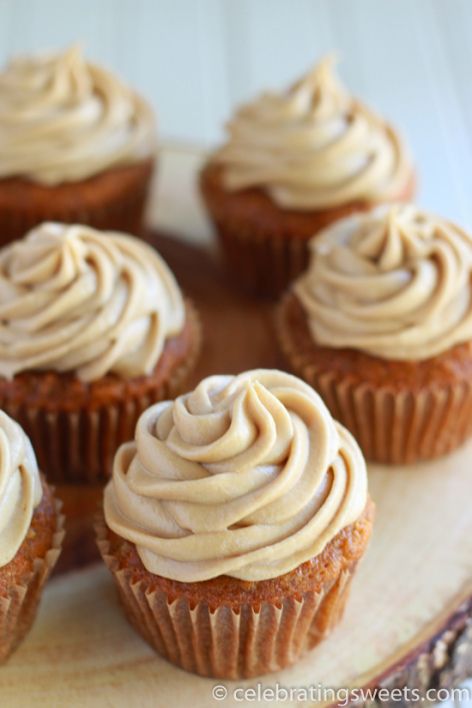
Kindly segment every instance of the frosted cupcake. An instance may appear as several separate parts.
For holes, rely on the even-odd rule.
[[[116,456],[112,478],[104,493],[104,520],[98,523],[99,548],[117,583],[122,603],[131,623],[161,655],[184,669],[207,676],[242,678],[277,670],[292,663],[329,633],[342,615],[353,573],[370,537],[373,509],[368,497],[365,462],[355,441],[344,428],[334,421],[318,395],[301,380],[280,371],[258,370],[234,376],[214,376],[203,380],[191,393],[149,408],[139,419],[134,440],[122,446]]]
[[[19,425],[0,410],[0,661],[4,661],[25,637],[34,620],[43,587],[59,555],[63,533],[63,521],[51,490],[39,474],[35,456],[29,440]]]
[[[89,224],[102,229],[116,229],[137,233],[141,227],[144,206],[153,169],[156,142],[154,116],[146,101],[109,72],[85,60],[80,49],[75,46],[60,53],[20,57],[11,61],[0,74],[0,245],[22,236],[31,228],[46,220]]]
[[[86,226],[45,223],[32,231],[23,239],[0,250],[0,406],[18,420],[31,438],[41,467],[53,481],[100,481],[110,472],[114,453],[121,442],[131,439],[139,414],[152,403],[176,395],[196,360],[200,340],[198,319],[190,302],[185,301],[170,270],[156,251],[139,239],[116,232],[100,232]]]
[[[382,202],[411,199],[414,189],[413,167],[405,146],[395,129],[363,104],[349,95],[333,75],[333,59],[328,57],[284,93],[266,93],[237,111],[228,125],[228,142],[211,156],[201,175],[201,187],[204,200],[215,225],[226,261],[238,284],[254,292],[275,295],[306,267],[308,257],[308,242],[319,230],[338,219],[358,210],[366,210]]]
[[[283,299],[279,310],[278,331],[283,350],[292,369],[320,392],[331,411],[356,437],[368,459],[389,463],[402,463],[438,457],[459,446],[472,433],[472,236],[454,224],[409,205],[397,205],[339,221],[312,241],[310,267]]]

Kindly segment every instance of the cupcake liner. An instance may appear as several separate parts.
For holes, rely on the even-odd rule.
[[[354,436],[368,460],[386,464],[405,464],[438,458],[458,447],[472,434],[472,381],[437,385],[433,384],[421,390],[402,389],[397,386],[375,386],[367,382],[359,382],[351,376],[319,369],[315,361],[306,354],[298,352],[282,314],[284,304],[283,300],[277,315],[277,334],[282,351],[292,371],[307,382],[321,395],[334,418],[344,425]]]
[[[24,190],[26,197],[22,202],[9,204],[5,198],[0,205],[0,247],[14,240],[21,238],[30,230],[44,221],[85,224],[101,230],[117,230],[140,236],[143,228],[143,219],[152,176],[152,169],[143,169],[130,184],[126,184],[123,188],[104,195],[100,201],[80,199],[80,194],[85,182],[77,183],[77,199],[70,196],[64,197],[52,187],[48,199],[43,198],[40,204],[36,203],[35,199],[29,200],[27,196],[29,183],[25,182]]]
[[[212,611],[204,601],[192,606],[185,598],[171,598],[161,591],[149,591],[144,580],[136,581],[132,571],[121,567],[110,551],[106,527],[102,517],[96,521],[97,541],[101,554],[116,583],[120,600],[129,621],[139,634],[165,659],[183,669],[203,676],[228,679],[242,679],[280,670],[292,664],[329,634],[342,617],[356,563],[341,571],[335,581],[325,587],[321,593],[306,592],[299,596],[287,596],[277,603],[264,602],[256,606],[245,603],[235,609],[223,604]]]
[[[200,174],[200,187],[205,204],[214,224],[223,257],[229,272],[239,287],[256,295],[274,297],[282,293],[291,282],[306,269],[309,259],[308,244],[315,235],[330,224],[355,212],[368,210],[377,205],[360,201],[314,211],[285,210],[273,203],[262,190],[256,189],[243,190],[239,192],[227,192],[222,185],[221,168],[208,162]],[[415,192],[415,179],[413,174],[395,201],[408,201]]]
[[[7,596],[0,596],[0,662],[5,661],[10,654],[16,649],[30,629],[35,618],[43,586],[50,575],[60,554],[64,535],[64,517],[61,512],[62,503],[56,499],[56,527],[51,547],[44,557],[35,560],[30,574],[24,578],[23,582],[11,586]]]
[[[308,244],[313,234],[308,237],[292,237],[281,231],[266,231],[249,223],[245,223],[242,216],[241,221],[235,220],[215,223],[216,231],[227,267],[241,288],[257,295],[275,297],[299,274],[308,266]]]
[[[48,481],[55,483],[102,483],[107,480],[111,473],[115,452],[121,444],[133,438],[137,421],[142,412],[155,402],[174,398],[179,394],[189,373],[194,366],[200,349],[200,323],[195,307],[187,300],[187,313],[192,330],[192,347],[183,361],[172,371],[169,379],[154,386],[151,379],[146,385],[144,393],[134,396],[129,393],[122,400],[95,408],[80,407],[76,410],[65,410],[61,408],[61,400],[57,401],[57,410],[51,410],[52,401],[46,401],[47,408],[33,408],[26,405],[14,405],[7,399],[0,402],[0,407],[20,424],[30,438],[41,469],[47,470]]]
[[[141,235],[145,205],[147,199],[148,187],[146,189],[125,199],[111,201],[99,206],[76,209],[73,205],[64,207],[53,207],[49,210],[36,211],[31,209],[27,211],[8,209],[0,209],[0,247],[16,239],[20,239],[33,228],[46,221],[56,221],[56,222],[88,225],[97,229],[121,231],[135,235]]]
[[[472,385],[468,383],[431,388],[420,391],[398,391],[388,388],[377,388],[364,384],[357,384],[347,381],[336,381],[328,374],[312,371],[308,372],[306,367],[301,375],[317,389],[326,402],[333,415],[351,431],[359,443],[367,459],[386,464],[404,464],[441,457],[461,445],[472,433]]]

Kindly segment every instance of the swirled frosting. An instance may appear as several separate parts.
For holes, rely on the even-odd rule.
[[[0,411],[0,567],[5,566],[15,557],[29,530],[34,510],[40,503],[42,496],[42,488],[36,460],[30,441],[20,426],[2,411]]]
[[[74,46],[62,53],[13,59],[0,74],[0,178],[21,176],[46,185],[85,179],[110,168],[134,163],[151,156],[155,148],[155,122],[152,111],[146,102],[111,74],[98,66],[86,62],[79,47]]]
[[[120,536],[134,543],[145,567],[154,574],[184,582],[201,581],[225,574],[248,581],[257,581],[278,576],[319,554],[338,531],[356,520],[363,512],[367,498],[366,467],[359,448],[349,433],[333,420],[319,396],[307,385],[293,376],[279,371],[255,370],[236,376],[213,376],[203,380],[194,391],[177,399],[152,406],[141,417],[137,424],[135,440],[122,446],[116,455],[112,479],[105,490],[104,508],[107,525]]]
[[[59,372],[74,372],[82,381],[93,381],[112,371],[126,378],[149,374],[155,367],[167,338],[177,334],[184,328],[185,309],[181,293],[170,270],[154,249],[138,239],[116,232],[100,232],[86,226],[45,223],[29,232],[25,238],[0,250],[0,375],[9,378],[19,372],[31,370],[53,370]]]
[[[440,218],[424,212],[411,205],[394,205],[344,219],[319,234],[311,243],[311,260],[308,270],[295,284],[294,289],[306,312],[311,333],[317,343],[331,347],[349,347],[392,360],[423,360],[439,354],[459,343],[472,340],[472,237],[456,226]]]
[[[273,200],[283,208],[306,210],[334,207],[356,201],[377,202],[398,199],[411,178],[412,168],[404,145],[394,129],[365,106],[349,96],[338,82],[332,71],[333,58],[328,57],[283,94],[265,93],[252,103],[242,107],[228,124],[229,142],[213,156],[223,167],[224,186],[229,190],[257,187],[265,189]]]

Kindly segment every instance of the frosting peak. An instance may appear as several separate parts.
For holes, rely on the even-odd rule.
[[[394,129],[346,92],[333,73],[333,57],[328,57],[284,93],[264,93],[252,103],[242,107],[228,125],[229,141],[213,158],[223,166],[223,177],[226,188],[232,190],[254,187],[265,188],[273,200],[282,207],[303,210],[334,207],[356,201],[378,202],[400,198],[411,176],[411,165],[404,146]]]
[[[384,358],[400,360],[421,360],[435,356],[458,344],[472,339],[472,237],[458,227],[440,218],[422,211],[411,205],[395,205],[391,207],[380,207],[369,213],[356,215],[340,221],[320,233],[311,243],[311,259],[308,271],[294,284],[295,291],[305,310],[313,337],[319,345],[356,348]]]
[[[26,537],[30,526],[34,510],[40,503],[42,496],[41,482],[35,456],[30,441],[20,426],[0,410],[0,567],[7,565],[15,556]]]
[[[117,232],[100,232],[86,226],[45,223],[28,233],[25,238],[0,250],[0,375],[9,378],[22,371],[50,369],[61,372],[74,372],[83,381],[92,381],[110,372],[129,377],[150,374],[159,359],[166,339],[179,333],[184,326],[185,310],[182,296],[171,272],[156,251],[138,239]]]
[[[110,168],[134,163],[153,155],[155,143],[155,129],[152,111],[145,101],[107,71],[85,60],[79,47],[74,46],[61,53],[16,58],[9,63],[0,75],[0,178],[22,176],[47,185],[85,179]]]
[[[199,581],[225,574],[248,581],[256,581],[281,575],[319,554],[336,533],[360,517],[367,500],[366,468],[360,450],[350,434],[332,419],[321,399],[309,386],[293,376],[279,371],[255,370],[236,376],[213,376],[203,380],[194,391],[177,399],[152,406],[141,417],[137,424],[135,440],[122,446],[116,455],[112,479],[105,490],[104,510],[107,525],[120,536],[136,544],[142,562],[150,572],[183,582]]]

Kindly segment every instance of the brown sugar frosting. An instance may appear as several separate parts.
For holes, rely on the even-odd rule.
[[[390,207],[380,207],[368,213],[353,216],[338,222],[319,234],[311,243],[311,261],[308,269],[294,285],[294,290],[305,311],[311,334],[318,345],[336,348],[354,348],[385,359],[418,361],[431,358],[472,339],[472,237],[455,225],[410,205],[395,205]]]
[[[35,456],[30,441],[20,426],[2,411],[0,411],[0,568],[6,565],[14,558],[27,535],[33,515],[34,509],[40,504],[42,496],[42,487]]]
[[[152,372],[163,350],[166,340],[184,330],[185,308],[181,292],[170,270],[156,251],[139,239],[116,232],[101,232],[82,225],[68,225],[49,222],[34,229],[23,239],[0,249],[0,376],[10,378],[20,372],[32,370],[52,370],[58,372],[72,372],[83,381],[93,381],[110,372],[126,377],[146,375]]]
[[[152,406],[141,416],[136,429],[135,440],[122,446],[116,455],[113,476],[105,491],[104,508],[106,523],[115,533],[135,544],[145,568],[155,574],[183,582],[194,582],[225,575],[249,581],[257,581],[280,576],[319,554],[337,533],[360,517],[367,503],[367,483],[365,463],[356,442],[345,429],[334,421],[318,394],[299,379],[281,371],[255,370],[235,376],[214,376],[204,379],[192,392],[178,398]]]
[[[85,60],[79,47],[74,46],[60,53],[21,57],[12,60],[0,74],[0,178],[21,176],[46,185],[55,185],[66,182],[83,180],[111,168],[135,163],[153,156],[155,149],[155,120],[151,109],[144,100],[109,72]]]
[[[265,189],[275,203],[283,208],[302,210],[323,209],[357,201],[376,202],[397,198],[411,177],[412,167],[406,148],[396,131],[367,107],[350,96],[339,83],[332,70],[333,57],[326,57],[314,69],[283,93],[265,93],[238,111],[228,124],[228,142],[212,158],[223,167],[223,180],[225,188],[231,191],[254,187]]]

